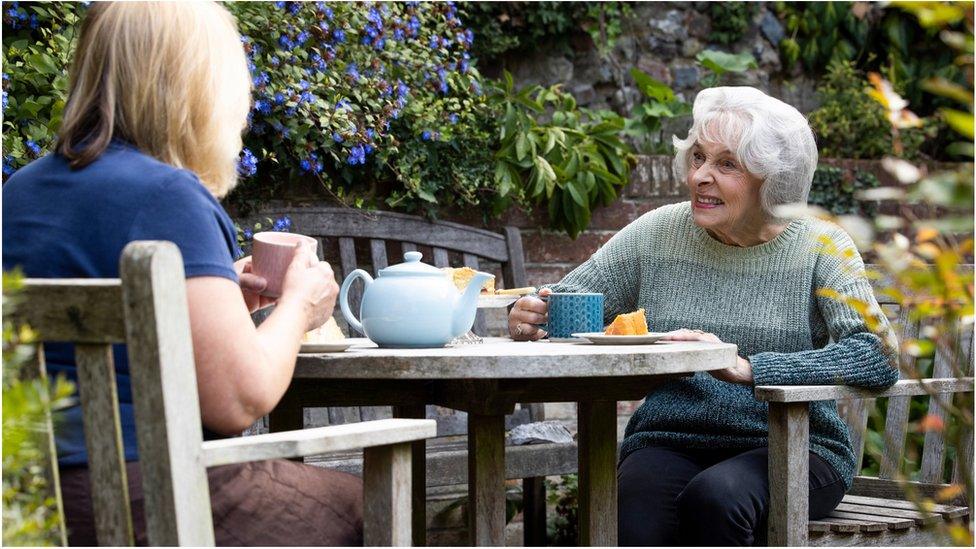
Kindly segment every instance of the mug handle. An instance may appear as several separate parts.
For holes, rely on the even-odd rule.
[[[340,307],[344,317],[348,324],[358,332],[365,334],[361,322],[357,320],[350,307],[348,301],[348,292],[353,282],[358,278],[362,278],[365,284],[363,296],[373,280],[370,274],[361,269],[356,269],[349,274],[343,282],[340,290],[339,301]]]

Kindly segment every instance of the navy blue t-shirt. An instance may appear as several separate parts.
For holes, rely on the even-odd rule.
[[[127,144],[115,140],[97,160],[82,169],[72,170],[63,156],[53,153],[29,164],[12,175],[2,189],[2,261],[5,272],[19,266],[28,278],[118,278],[122,248],[134,240],[161,240],[175,242],[182,254],[186,277],[216,276],[239,281],[232,263],[237,251],[235,227],[226,212],[192,172],[162,163]],[[87,464],[80,406],[75,406],[57,415],[56,442],[61,465]],[[126,461],[138,459],[127,356],[123,344],[113,347]],[[62,373],[77,383],[73,346],[65,344],[45,344],[47,371],[53,376]]]

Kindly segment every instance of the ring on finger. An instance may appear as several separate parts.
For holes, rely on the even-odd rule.
[[[519,323],[517,323],[515,331],[516,335],[523,335],[523,331],[522,324],[520,321]]]

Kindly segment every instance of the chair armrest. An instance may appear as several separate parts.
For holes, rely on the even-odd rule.
[[[773,402],[804,402],[850,398],[869,398],[899,396],[906,396],[966,392],[974,392],[974,377],[963,377],[961,378],[933,378],[917,380],[900,380],[887,389],[871,389],[840,385],[755,386],[755,395],[758,400]]]
[[[300,457],[338,451],[406,443],[436,436],[436,421],[424,419],[385,419],[379,420],[301,430],[297,430],[203,442],[203,460],[206,467],[271,459]]]

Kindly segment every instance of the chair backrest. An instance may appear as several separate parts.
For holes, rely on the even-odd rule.
[[[893,479],[910,472],[902,471],[912,396],[888,397],[883,444],[883,453],[879,470],[879,479]],[[876,299],[891,322],[900,343],[919,337],[923,325],[910,307],[900,307],[897,301],[884,292],[893,286],[891,280],[881,279],[872,282]],[[941,347],[936,350],[930,377],[942,378],[973,375],[973,340],[971,330],[961,332],[959,349],[949,350]],[[944,483],[947,452],[946,429],[930,429],[925,432],[922,453],[919,461],[918,480],[927,483]],[[848,426],[858,464],[862,463],[868,418],[877,406],[876,399],[845,399],[837,402],[838,410]],[[972,469],[973,459],[972,431],[958,443],[953,466],[952,481],[959,481],[963,471]],[[953,395],[935,395],[915,398],[925,401],[929,415],[933,416],[933,423],[942,422],[948,429],[948,417],[943,403]],[[901,352],[899,358],[901,372],[915,372],[918,358],[909,353]],[[960,268],[962,274],[972,275],[973,265],[965,265]]]
[[[238,220],[244,227],[287,216],[292,220],[292,231],[317,238],[320,258],[330,261],[340,282],[354,270],[360,267],[375,275],[378,270],[402,261],[402,254],[411,251],[422,251],[425,261],[439,267],[466,266],[496,274],[496,287],[514,288],[527,286],[521,235],[517,227],[505,227],[502,234],[451,222],[431,221],[415,216],[392,212],[310,206],[265,208]],[[305,426],[318,426],[392,417],[391,407],[339,407],[306,410]],[[438,437],[466,434],[465,414],[429,405],[427,416],[438,421]],[[510,425],[542,420],[545,414],[540,404],[518,410],[509,420]],[[349,292],[350,309],[358,312],[362,297],[362,287],[357,284]],[[473,330],[476,334],[486,335],[484,316],[479,310]],[[341,314],[336,313],[337,322],[348,329],[350,337],[363,337],[346,325]]]
[[[112,344],[126,343],[134,403],[149,545],[214,545],[214,537],[206,472],[201,458],[202,434],[182,258],[178,248],[170,242],[132,242],[124,249],[120,263],[120,279],[26,279],[21,301],[12,315],[14,321],[29,324],[38,334],[39,342],[66,342],[74,344],[97,536],[100,545],[134,545],[112,351]],[[46,378],[42,346],[37,349],[36,374]],[[52,471],[58,472],[52,451]]]

